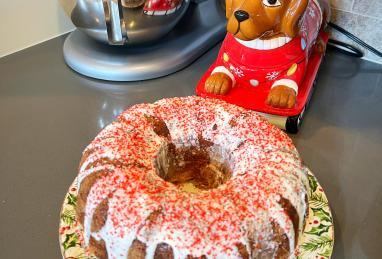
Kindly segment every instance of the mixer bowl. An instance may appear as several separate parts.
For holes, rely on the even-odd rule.
[[[153,42],[161,38],[172,30],[185,13],[189,5],[189,0],[60,0],[61,5],[76,27],[95,40],[112,45],[128,45],[143,44]]]

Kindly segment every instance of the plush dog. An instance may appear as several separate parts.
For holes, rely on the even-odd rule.
[[[326,19],[329,15],[329,6],[326,0],[226,0],[226,16],[228,21],[227,28],[228,33],[224,41],[216,61],[213,65],[211,72],[204,85],[205,91],[210,94],[223,95],[228,95],[234,87],[245,87],[250,91],[260,86],[266,87],[268,93],[265,102],[272,107],[283,108],[293,108],[295,104],[299,86],[304,78],[308,60],[313,48],[316,44],[319,30],[326,25]]]

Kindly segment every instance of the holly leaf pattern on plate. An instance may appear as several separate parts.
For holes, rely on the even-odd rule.
[[[67,203],[70,205],[75,206],[77,201],[77,198],[74,194],[70,193],[69,194],[67,198]]]
[[[305,233],[314,235],[319,236],[320,236],[324,233],[328,232],[330,226],[325,225],[321,224],[319,226],[315,227],[313,227],[310,231],[306,231]]]
[[[61,218],[65,223],[66,224],[70,226],[74,225],[73,224],[76,220],[76,214],[74,210],[68,209],[66,209],[62,212],[61,217]]]
[[[310,174],[308,174],[309,185],[311,192],[315,192],[317,190],[318,184],[314,176]]]
[[[332,219],[331,215],[327,212],[321,207],[322,208],[311,208],[313,212],[313,214],[314,216],[319,218],[321,222],[325,222],[332,223]]]
[[[77,237],[76,233],[72,233],[70,234],[66,234],[66,237],[62,245],[63,245],[64,250],[66,250],[72,247],[75,247],[78,243],[78,235]]]
[[[328,201],[325,196],[321,193],[315,192],[317,193],[312,193],[309,198],[309,203],[311,207],[316,208],[321,208],[328,207]]]
[[[301,245],[302,250],[305,252],[313,252],[318,251],[323,254],[326,253],[328,253],[328,249],[330,249],[330,253],[331,255],[333,244],[333,239],[330,237],[325,235],[317,238],[312,238],[310,239],[306,242]],[[330,258],[330,255],[326,257]]]
[[[323,257],[330,258],[330,257],[332,253],[333,247],[330,245],[328,245],[324,251],[324,252],[318,254]]]

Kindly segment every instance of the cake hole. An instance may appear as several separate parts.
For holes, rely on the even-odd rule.
[[[210,148],[205,146],[195,146],[181,147],[177,148],[174,144],[170,143],[166,145],[162,146],[156,157],[155,166],[158,174],[161,178],[178,186],[183,191],[193,193],[197,193],[203,190],[208,190],[216,188],[225,183],[230,178],[232,174],[227,162],[222,159],[217,155],[212,153]]]

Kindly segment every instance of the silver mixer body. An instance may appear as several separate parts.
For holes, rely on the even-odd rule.
[[[165,3],[171,3],[164,6],[160,5],[157,11],[153,11],[153,8],[149,9],[147,2],[138,0],[132,0],[130,6],[128,1],[120,0],[59,0],[62,6],[76,27],[92,38],[104,43],[115,45],[131,45],[149,43],[161,38],[173,29],[185,13],[189,5],[189,0],[177,1],[179,0],[172,0],[162,1]]]
[[[73,22],[77,29],[66,38],[63,48],[64,59],[69,67],[81,74],[94,78],[112,81],[133,81],[151,79],[171,74],[185,67],[223,39],[226,32],[225,27],[226,23],[224,5],[224,0],[60,0],[62,6]]]

